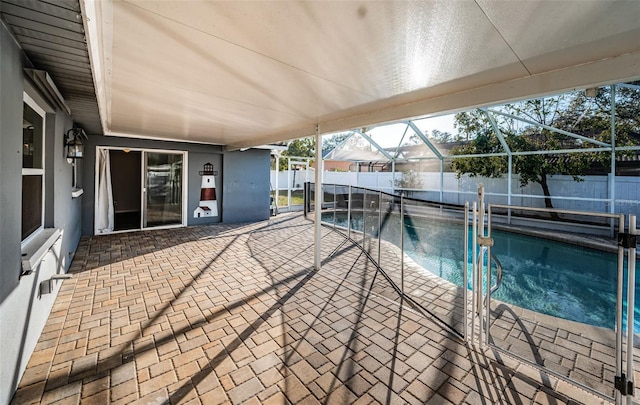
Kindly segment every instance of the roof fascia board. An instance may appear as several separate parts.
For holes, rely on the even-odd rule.
[[[79,0],[88,52],[90,67],[98,106],[98,110],[103,132],[107,135],[110,130],[109,120],[111,115],[111,87],[110,78],[106,77],[111,73],[111,57],[106,57],[105,52],[111,52],[113,34],[111,30],[113,26],[113,13],[111,1],[107,1]]]
[[[23,69],[27,75],[38,88],[44,94],[56,105],[63,109],[69,115],[71,115],[71,110],[48,73],[46,71],[28,68]]]
[[[196,144],[208,145],[219,146],[223,146],[225,145],[213,143],[193,140],[166,137],[149,136],[130,133],[120,132],[108,131],[103,135],[105,136],[140,139],[159,141],[174,142]],[[225,151],[233,150],[237,150],[241,148],[229,149],[225,148]]]

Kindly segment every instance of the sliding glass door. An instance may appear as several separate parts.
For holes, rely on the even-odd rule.
[[[144,229],[149,228],[179,226],[185,224],[186,219],[184,203],[186,191],[184,184],[185,180],[186,152],[181,152],[105,147],[99,147],[97,151],[96,172],[96,200],[95,233],[99,234]]]
[[[145,152],[145,190],[144,228],[151,227],[183,224],[183,153],[173,153]]]

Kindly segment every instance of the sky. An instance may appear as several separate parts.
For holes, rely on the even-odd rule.
[[[398,145],[406,128],[406,124],[399,123],[376,127],[366,132],[383,148],[394,147]],[[444,132],[448,132],[455,136],[458,132],[454,127],[454,114],[417,120],[413,120],[416,126],[429,136],[434,129]],[[406,141],[413,132],[410,128],[404,141]]]

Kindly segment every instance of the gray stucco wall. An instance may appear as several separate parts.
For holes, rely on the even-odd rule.
[[[229,152],[224,155],[223,169],[225,174],[224,182],[223,215],[223,222],[227,223],[256,221],[268,219],[270,215],[269,207],[270,203],[270,154],[268,150],[251,149],[244,151]]]
[[[221,222],[248,222],[269,219],[269,176],[270,152],[266,150],[249,150],[242,152],[223,152],[221,146],[163,141],[93,135],[89,135],[89,140],[85,150],[83,177],[84,196],[82,210],[82,235],[94,235],[95,187],[95,168],[96,150],[97,146],[166,150],[186,151],[188,164],[187,181],[187,225],[200,225]],[[193,212],[199,204],[201,179],[199,174],[205,163],[212,163],[218,174],[215,178],[219,217],[194,218]]]
[[[10,292],[16,288],[18,281],[13,272],[20,268],[20,255],[15,253],[20,251],[20,244],[21,224],[19,214],[21,207],[20,199],[14,197],[20,195],[21,185],[21,144],[22,122],[18,117],[22,117],[22,70],[19,50],[14,42],[4,27],[0,25],[0,76],[0,173],[2,184],[0,191],[0,259],[0,297],[4,300]]]
[[[4,27],[0,26],[0,183],[0,274],[0,343],[2,347],[2,360],[0,364],[0,405],[9,403],[48,317],[61,283],[54,283],[54,293],[39,296],[39,284],[56,273],[65,273],[78,243],[80,235],[80,199],[71,199],[72,166],[64,159],[63,131],[72,127],[72,122],[68,115],[52,107],[24,78],[21,61],[21,52]],[[27,92],[46,113],[45,156],[45,227],[54,227],[62,230],[62,236],[46,255],[32,274],[19,279],[21,268],[22,129],[23,91]]]
[[[211,162],[220,174],[216,177],[219,212],[223,190],[222,180],[223,175],[221,168],[222,162],[222,147],[211,145],[127,138],[96,135],[89,135],[89,140],[85,149],[85,156],[83,160],[83,187],[85,192],[82,210],[82,235],[94,235],[94,233],[96,146],[167,150],[188,151],[187,163],[188,167],[187,182],[188,188],[187,201],[187,225],[196,225],[220,222],[222,216],[206,218],[193,218],[193,210],[199,205],[201,177],[197,173],[203,169],[204,163]]]

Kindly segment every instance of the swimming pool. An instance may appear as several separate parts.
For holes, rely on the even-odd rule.
[[[617,255],[588,248],[536,237],[493,230],[494,246],[491,250],[503,264],[503,277],[501,287],[491,296],[498,300],[537,312],[586,324],[613,329],[615,323],[617,272]],[[421,217],[404,217],[405,234],[404,245],[405,253],[424,269],[461,287],[463,282],[463,224]],[[388,221],[397,225],[382,229],[382,239],[399,245],[398,221]],[[636,299],[634,330],[640,331],[640,300]],[[353,214],[352,229],[362,231],[362,214]],[[336,213],[336,225],[347,227],[346,213]],[[323,215],[323,221],[333,223],[333,213]],[[639,298],[640,288],[636,282],[636,294]],[[473,255],[469,249],[469,261]]]

